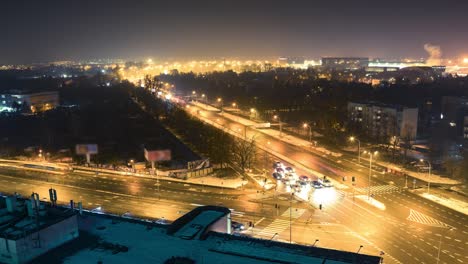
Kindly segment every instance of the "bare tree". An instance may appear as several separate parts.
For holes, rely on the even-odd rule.
[[[404,151],[404,156],[405,162],[407,159],[407,154],[408,150],[412,149],[412,140],[414,139],[413,136],[413,130],[414,128],[410,125],[406,124],[403,129],[402,134],[402,138],[403,142],[402,146]]]
[[[163,86],[162,82],[155,76],[151,77],[150,75],[145,75],[144,80],[144,87],[152,92],[156,92],[160,91]]]
[[[247,168],[251,167],[251,166],[255,159],[257,150],[256,147],[256,142],[255,137],[251,137],[251,138],[243,140],[244,139],[238,139],[234,142],[232,150],[232,159],[235,164],[239,166],[241,170],[245,172]]]

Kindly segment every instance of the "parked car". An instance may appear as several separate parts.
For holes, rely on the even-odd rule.
[[[231,228],[235,231],[241,231],[245,229],[245,228],[244,224],[240,223],[241,222],[231,221]]]
[[[316,181],[312,181],[311,184],[313,188],[318,189],[322,188],[323,187],[321,183],[319,181],[315,180]]]

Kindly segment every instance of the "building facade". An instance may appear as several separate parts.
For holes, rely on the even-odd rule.
[[[33,93],[23,93],[20,91],[10,91],[6,93],[0,94],[0,112],[18,112],[27,110],[33,113],[47,111],[56,108],[59,104],[59,93],[56,91],[52,91]]]
[[[418,108],[411,108],[394,105],[387,105],[375,102],[360,103],[354,102],[348,102],[348,118],[349,122],[356,124],[361,130],[369,136],[375,138],[388,138],[393,136],[397,136],[401,138],[415,139],[417,135],[418,113]]]

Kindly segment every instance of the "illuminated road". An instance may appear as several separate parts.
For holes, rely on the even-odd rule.
[[[263,228],[280,219],[285,219],[284,214],[288,215],[290,205],[293,211],[302,210],[309,221],[299,218],[292,218],[291,225],[293,233],[297,233],[301,235],[293,235],[293,241],[297,243],[310,244],[310,237],[314,236],[324,242],[320,245],[343,250],[354,251],[359,245],[363,244],[367,247],[361,252],[376,255],[378,251],[365,241],[353,234],[343,225],[336,223],[329,227],[323,227],[323,232],[317,233],[312,227],[321,226],[320,222],[332,222],[326,214],[321,214],[308,204],[290,198],[289,194],[257,193],[256,190],[249,189],[241,191],[166,181],[161,180],[159,188],[161,195],[160,199],[156,180],[125,176],[110,176],[73,173],[62,175],[57,175],[0,168],[0,189],[5,193],[19,193],[26,197],[33,192],[38,192],[42,200],[48,200],[48,189],[52,187],[57,189],[59,204],[69,204],[69,200],[82,201],[84,208],[90,210],[98,208],[103,212],[122,215],[123,214],[149,219],[157,219],[174,220],[199,205],[218,204],[234,209],[232,216],[234,220],[244,223],[248,228],[248,222],[256,223],[255,227],[245,231],[245,235],[250,235],[262,237],[259,233]],[[289,242],[289,228],[283,228],[275,239]],[[346,237],[346,241],[336,241],[332,242],[333,238],[330,234]]]
[[[226,131],[239,137],[250,137],[254,136],[259,144],[267,147],[272,154],[292,161],[306,172],[310,169],[333,178],[339,183],[342,183],[342,177],[347,176],[347,182],[337,191],[345,197],[336,199],[329,203],[324,203],[322,213],[328,214],[328,220],[333,219],[349,228],[349,232],[355,232],[387,254],[386,262],[392,260],[396,262],[407,263],[436,263],[439,246],[441,243],[440,263],[468,263],[467,249],[468,245],[468,219],[465,215],[444,207],[420,197],[402,189],[404,185],[404,179],[381,174],[372,170],[371,191],[377,201],[385,206],[384,210],[378,209],[356,198],[353,203],[352,192],[353,188],[349,181],[352,175],[356,177],[355,195],[361,195],[366,200],[368,181],[368,167],[365,159],[359,166],[353,161],[343,157],[327,156],[315,153],[304,147],[299,147],[286,143],[264,133],[260,130],[245,126],[231,119],[225,118],[221,113],[214,111],[208,111],[192,105],[189,110],[192,114],[217,127],[223,127]],[[391,185],[389,181],[396,182],[399,186]]]

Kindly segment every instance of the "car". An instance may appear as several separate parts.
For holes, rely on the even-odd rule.
[[[287,173],[295,173],[295,170],[291,167],[286,167],[285,170]]]
[[[240,223],[241,222],[231,221],[231,228],[235,231],[241,231],[245,230],[245,228],[244,224]]]
[[[275,172],[271,175],[275,178],[275,179],[280,180],[284,177],[279,173]]]
[[[284,169],[280,167],[275,169],[276,171],[276,173],[278,173],[282,175],[286,174],[285,173]]]
[[[306,181],[298,181],[298,182],[301,186],[305,186],[309,183]]]
[[[313,188],[318,189],[322,188],[323,187],[321,183],[319,181],[315,180],[316,181],[312,181],[311,184]]]
[[[325,187],[333,187],[333,186],[332,182],[328,179],[324,179],[319,182]]]
[[[292,192],[301,192],[302,190],[302,186],[298,184],[291,184],[290,187]]]
[[[277,161],[273,164],[273,166],[275,169],[278,168],[282,168],[285,166],[281,163],[283,162]]]
[[[299,181],[308,182],[310,181],[309,177],[304,175],[300,175],[302,176],[299,176]]]

